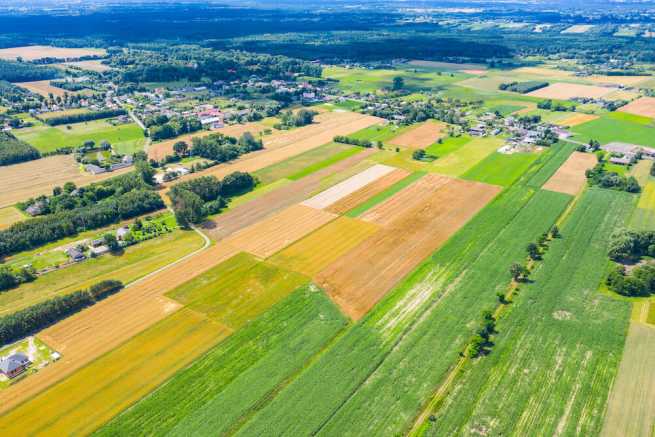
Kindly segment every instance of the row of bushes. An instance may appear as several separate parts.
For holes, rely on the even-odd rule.
[[[524,82],[518,82],[502,83],[499,85],[499,89],[505,91],[510,91],[519,93],[524,94],[543,88],[548,86],[550,84],[548,82],[536,81],[528,81]]]
[[[363,139],[357,139],[352,137],[344,136],[335,136],[333,139],[334,142],[339,143],[358,146],[368,148],[372,147],[373,143],[371,141]]]
[[[77,291],[65,296],[56,297],[14,313],[0,318],[0,345],[6,345],[32,334],[77,312],[117,292],[123,288],[123,284],[119,281],[113,280],[106,280],[91,286],[88,290]]]
[[[38,150],[32,146],[24,142],[19,140],[9,133],[0,132],[0,166],[8,165],[32,160],[39,159],[41,156]]]
[[[101,119],[115,117],[128,114],[124,109],[107,109],[109,110],[96,111],[65,115],[49,118],[45,120],[45,123],[51,126],[56,126],[66,124],[70,124]]]

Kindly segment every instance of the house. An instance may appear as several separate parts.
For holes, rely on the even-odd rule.
[[[211,129],[218,129],[224,127],[224,122],[223,117],[215,116],[217,117],[209,117],[200,119],[201,125],[204,127],[208,127]]]
[[[616,157],[611,157],[609,160],[611,163],[621,165],[628,165],[630,164],[632,160],[629,156],[625,155],[626,156]]]
[[[29,214],[30,216],[34,216],[41,215],[43,212],[45,208],[45,203],[43,202],[36,202],[31,205],[25,209],[25,212]]]
[[[108,171],[104,168],[93,164],[88,164],[85,166],[85,170],[90,173],[94,175],[101,174],[106,172]]]
[[[73,262],[78,262],[82,261],[87,258],[86,257],[82,251],[75,247],[66,250],[66,253]]]
[[[4,374],[9,378],[13,378],[24,372],[28,368],[31,363],[26,355],[20,353],[16,353],[0,360],[0,373]]]
[[[116,237],[119,241],[123,241],[129,233],[129,227],[125,226],[123,226],[116,231]]]
[[[91,242],[91,247],[96,248],[103,245],[104,243],[104,239],[96,239]]]
[[[91,246],[90,251],[93,256],[99,256],[109,252],[109,248],[105,245],[99,245],[101,246],[92,247]]]

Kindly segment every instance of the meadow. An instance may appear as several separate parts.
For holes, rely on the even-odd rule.
[[[14,207],[7,207],[3,208],[0,208],[0,230],[4,228],[8,227],[15,223],[25,219],[26,217],[21,211]]]
[[[637,230],[652,230],[655,226],[655,182],[651,181],[642,186],[642,191],[638,202],[637,207],[634,211],[630,221],[630,228]]]
[[[76,147],[81,145],[86,141],[91,140],[98,144],[104,141],[108,141],[116,152],[122,154],[130,154],[143,149],[145,138],[143,132],[139,126],[133,123],[113,126],[105,120],[96,120],[87,122],[53,127],[42,125],[19,129],[13,131],[16,137],[32,145],[42,152],[49,152],[64,147]]]
[[[611,112],[603,115],[597,119],[574,127],[570,130],[575,134],[573,139],[586,143],[593,138],[602,144],[606,144],[615,141],[654,147],[655,145],[655,128],[652,124],[652,120],[630,114],[617,112]]]
[[[499,138],[475,138],[468,142],[455,151],[442,158],[435,161],[430,166],[432,170],[438,173],[453,176],[459,176],[465,173],[482,161],[496,150],[503,145],[504,141]]]
[[[521,153],[505,154],[494,152],[482,161],[461,176],[464,179],[474,180],[485,183],[503,186],[508,186],[514,183],[531,165],[540,156],[536,153]]]
[[[324,67],[323,74],[323,78],[335,79],[339,80],[338,87],[345,91],[351,92],[356,91],[364,93],[369,92],[373,93],[384,88],[391,88],[393,84],[393,78],[398,76],[404,79],[405,88],[411,91],[417,91],[438,88],[470,76],[460,73],[451,73],[441,74],[437,72],[413,72],[412,69],[402,70],[387,70],[381,69],[371,70],[351,68],[335,67]]]
[[[426,435],[450,435],[472,430],[497,435],[599,435],[609,391],[616,374],[626,335],[630,311],[629,303],[615,301],[596,292],[604,272],[597,267],[607,261],[608,235],[627,218],[634,204],[634,196],[623,193],[590,189],[583,196],[561,227],[562,237],[551,242],[550,248],[532,276],[532,282],[521,287],[508,312],[498,323],[492,353],[474,361],[444,402],[441,410],[434,413],[437,420],[427,423]]]

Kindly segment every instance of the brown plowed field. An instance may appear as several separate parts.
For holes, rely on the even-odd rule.
[[[268,257],[336,218],[336,215],[299,204],[290,207],[259,222],[245,228],[224,240],[228,245],[262,258]]]
[[[99,181],[130,171],[130,168],[95,176],[83,173],[79,170],[78,165],[71,155],[58,155],[22,163],[0,167],[0,208],[12,205],[20,201],[24,201],[30,198],[52,193],[52,189],[56,186],[61,186],[69,180],[79,186]]]
[[[360,163],[376,151],[368,149],[364,151],[316,172],[299,180],[279,188],[251,201],[241,205],[230,211],[220,215],[204,226],[206,233],[214,239],[219,240],[276,212],[304,200],[320,188],[322,179],[330,175],[337,174]]]
[[[646,117],[655,118],[655,97],[642,97],[618,109],[618,111]]]
[[[567,160],[547,182],[542,188],[548,190],[572,195],[576,195],[582,188],[586,182],[586,177],[585,173],[587,169],[593,168],[597,164],[597,159],[595,155],[578,152],[574,152]]]
[[[389,140],[389,144],[416,149],[428,147],[442,137],[447,129],[447,125],[441,122],[430,120],[416,126],[394,138]]]
[[[45,80],[41,81],[37,81],[17,83],[14,84],[20,87],[26,89],[31,92],[42,96],[48,98],[50,93],[51,94],[62,97],[65,93],[72,94],[78,94],[78,93],[69,91],[50,85],[50,80]]]
[[[326,211],[338,214],[344,214],[355,207],[387,189],[397,182],[405,178],[410,174],[407,170],[401,169],[397,169],[389,174],[365,186],[328,207]]]
[[[101,302],[70,317],[42,331],[38,336],[52,348],[62,353],[62,358],[22,381],[0,392],[0,414],[37,393],[61,380],[83,366],[104,354],[180,308],[180,304],[163,296],[167,292],[236,254],[238,250],[225,244],[221,243],[186,259],[125,289]]]
[[[500,191],[500,187],[474,182],[448,178],[436,175],[428,175],[382,204],[379,209],[390,213],[394,219],[376,216],[378,221],[385,224],[380,230],[319,273],[316,278],[317,283],[325,288],[344,313],[356,320],[363,316],[396,284],[442,244],[496,195]],[[406,200],[411,196],[420,196],[419,201],[401,202],[397,198]]]

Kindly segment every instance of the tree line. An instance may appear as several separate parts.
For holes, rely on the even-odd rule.
[[[371,141],[364,139],[359,139],[347,136],[335,136],[333,139],[334,142],[344,144],[353,145],[366,148],[369,148],[373,146],[373,144]]]
[[[39,159],[41,156],[40,152],[32,146],[18,139],[9,133],[7,132],[0,132],[0,166],[9,165],[32,160]]]
[[[89,121],[126,115],[127,111],[123,109],[106,109],[108,110],[95,111],[73,114],[59,116],[46,119],[45,123],[51,126],[54,126]]]
[[[80,290],[64,296],[59,296],[31,306],[17,312],[0,318],[0,345],[6,345],[39,331],[121,290],[124,286],[120,281],[112,280],[106,280],[95,284],[85,290]]]

